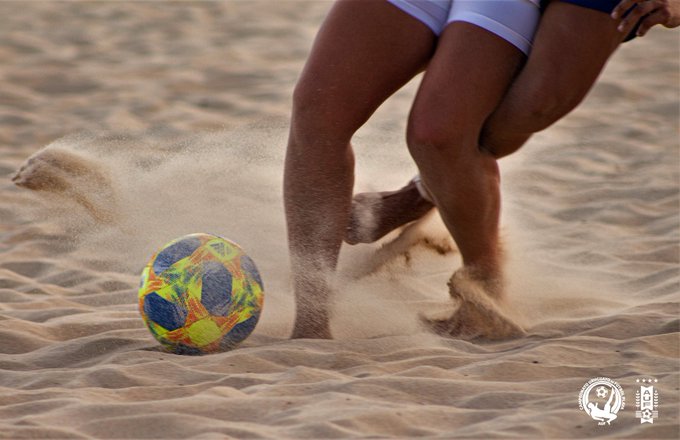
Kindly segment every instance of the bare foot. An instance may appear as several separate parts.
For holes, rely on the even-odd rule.
[[[389,192],[361,193],[353,197],[352,207],[349,225],[344,239],[348,244],[371,243],[376,241],[395,229],[421,218],[434,208],[434,204],[422,197],[414,182],[410,181],[407,185],[398,190]]]
[[[421,317],[424,324],[439,335],[457,337],[463,339],[474,339],[478,338],[496,340],[520,337],[526,334],[522,328],[502,311],[498,303],[501,285],[496,281],[485,282],[473,279],[463,268],[454,274],[449,282],[450,296],[460,304],[451,316],[439,319]]]
[[[11,179],[17,186],[36,191],[48,192],[71,198],[83,207],[100,223],[116,223],[116,198],[111,183],[104,170],[100,168],[97,164],[71,152],[54,148],[49,148],[40,151],[29,158]]]

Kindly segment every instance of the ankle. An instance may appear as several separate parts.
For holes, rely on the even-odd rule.
[[[481,286],[484,292],[491,298],[495,300],[501,300],[503,296],[504,279],[500,268],[496,266],[491,267],[487,265],[466,265],[455,272],[452,276],[449,282],[449,286],[453,295],[456,284],[462,281],[471,281]]]

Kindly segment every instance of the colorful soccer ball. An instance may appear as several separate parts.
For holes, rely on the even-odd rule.
[[[229,350],[245,339],[254,329],[258,321],[263,303],[263,284],[259,273],[254,263],[238,245],[223,238],[208,234],[199,233],[185,236],[168,243],[152,257],[142,273],[139,294],[139,308],[143,319],[154,337],[168,350],[181,354],[201,354]]]

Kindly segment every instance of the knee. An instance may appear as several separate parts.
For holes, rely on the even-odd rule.
[[[424,112],[414,112],[410,115],[407,127],[407,145],[412,156],[419,165],[423,162],[439,164],[445,163],[449,166],[453,166],[468,152],[477,150],[478,129],[476,133],[474,127],[463,118],[456,114],[443,115],[434,111],[426,111]]]
[[[520,120],[515,123],[510,122],[509,126],[529,126],[531,134],[533,133],[544,130],[568,114],[582,102],[588,90],[580,90],[572,88],[556,88],[554,84],[542,86],[538,83],[533,91],[526,94],[524,98],[524,102],[516,117]]]
[[[480,144],[498,159],[516,152],[534,134],[547,128],[565,116],[581,103],[588,92],[587,88],[560,86],[561,82],[552,80],[550,73],[538,78],[532,79],[530,86],[522,86],[520,92],[509,93],[496,111],[486,120],[480,136]]]

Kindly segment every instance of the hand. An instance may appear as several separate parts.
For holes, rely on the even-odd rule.
[[[680,0],[622,0],[614,9],[611,14],[612,19],[617,19],[621,17],[634,6],[637,6],[626,16],[621,21],[618,27],[619,31],[626,35],[631,32],[635,25],[640,21],[640,25],[637,31],[637,36],[644,36],[652,26],[660,24],[668,28],[680,27]]]

